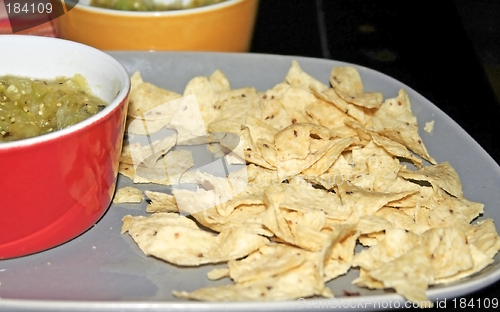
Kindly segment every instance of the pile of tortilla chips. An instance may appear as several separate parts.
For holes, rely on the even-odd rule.
[[[325,283],[353,269],[359,270],[359,277],[352,281],[355,285],[372,289],[392,289],[414,303],[427,301],[426,292],[429,286],[455,281],[477,272],[489,265],[500,248],[500,240],[492,219],[476,221],[483,211],[483,204],[464,199],[459,175],[448,162],[438,163],[430,156],[419,135],[416,117],[412,113],[408,94],[402,89],[395,97],[384,100],[381,93],[365,91],[358,71],[352,67],[334,67],[328,86],[304,72],[294,61],[283,82],[262,93],[253,88],[231,89],[228,79],[218,70],[209,77],[195,77],[188,84],[182,96],[143,81],[139,73],[133,74],[129,112],[130,119],[139,117],[152,122],[150,134],[167,128],[176,130],[176,134],[154,142],[162,152],[153,155],[137,147],[124,146],[120,172],[138,183],[157,183],[169,185],[184,181],[198,184],[198,191],[185,190],[182,196],[150,191],[144,193],[149,199],[148,216],[125,216],[122,231],[128,232],[144,253],[178,266],[196,266],[227,262],[227,267],[212,270],[207,277],[212,280],[229,277],[234,284],[199,289],[192,292],[174,291],[175,297],[210,301],[283,300],[314,296],[331,297],[335,296]],[[213,204],[212,208],[189,211],[190,217],[183,217],[178,208],[199,205],[199,192],[221,193],[221,178],[202,171],[183,176],[184,171],[193,166],[192,155],[170,149],[177,144],[200,144],[200,132],[229,132],[239,135],[244,152],[225,155],[235,161],[239,158],[247,166],[232,175],[232,190],[241,182],[242,191],[229,194],[229,200]],[[175,177],[145,181],[135,175],[130,153],[143,153],[152,171],[159,163],[170,167],[168,171],[178,173]],[[196,113],[184,108],[183,116],[173,119],[176,109],[154,109],[162,104],[191,95],[196,95],[204,129],[189,128]],[[212,138],[210,142],[221,151],[230,151],[230,143]],[[145,134],[142,128],[130,126],[128,134]],[[355,252],[355,246],[364,246],[361,252]],[[129,188],[123,196],[131,196]]]

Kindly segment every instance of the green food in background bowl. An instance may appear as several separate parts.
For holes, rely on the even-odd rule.
[[[180,0],[168,1],[172,3],[170,4],[160,3],[153,0],[92,0],[90,3],[91,6],[110,9],[128,11],[161,11],[176,10],[200,7],[214,4],[219,3],[226,0],[192,0],[188,2]]]

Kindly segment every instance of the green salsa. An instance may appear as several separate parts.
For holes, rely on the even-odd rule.
[[[70,78],[58,78],[54,80],[42,80],[10,76],[0,76],[0,143],[24,139],[48,133],[71,126],[94,115],[105,107],[107,103],[101,99],[91,94],[89,85],[82,75],[77,74]]]
[[[183,5],[182,0],[175,1],[170,5],[168,5],[157,3],[153,0],[91,0],[90,5],[97,7],[117,10],[132,11],[159,11],[178,10],[199,7],[210,5],[218,3],[225,1],[226,0],[193,0],[187,5]]]

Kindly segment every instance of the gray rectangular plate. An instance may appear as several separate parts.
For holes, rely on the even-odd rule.
[[[120,205],[112,204],[104,217],[92,228],[72,241],[47,251],[20,258],[0,261],[0,310],[88,311],[171,311],[175,310],[212,311],[230,310],[247,311],[292,311],[304,306],[297,301],[284,302],[214,303],[191,302],[175,299],[171,294],[172,290],[182,290],[191,291],[204,286],[226,284],[231,282],[228,278],[216,282],[207,280],[206,273],[215,266],[205,266],[198,268],[179,268],[156,259],[144,256],[129,236],[120,234],[121,220],[124,215],[145,215],[145,202],[139,205],[125,204]],[[124,65],[129,72],[140,71],[144,80],[165,88],[182,93],[189,79],[201,75],[208,76],[218,69],[222,70],[231,82],[232,88],[252,86],[261,92],[283,81],[293,58],[299,62],[304,71],[327,84],[331,67],[348,64],[329,60],[295,57],[246,54],[158,52],[109,52]],[[432,133],[421,131],[421,135],[431,155],[439,162],[448,160],[458,172],[463,182],[465,198],[485,203],[485,214],[480,218],[493,218],[498,225],[500,221],[500,168],[484,150],[457,124],[434,105],[407,86],[381,73],[358,66],[367,91],[381,91],[386,98],[396,96],[399,88],[405,88],[409,94],[414,112],[422,128],[425,123],[434,119],[435,125]],[[400,296],[391,291],[374,291],[355,287],[350,283],[358,274],[358,270],[351,270],[348,274],[331,281],[328,285],[347,310],[349,303],[357,309],[364,307],[370,310],[386,307],[380,303],[391,302],[395,304],[405,302]],[[500,277],[500,256],[496,255],[494,263],[478,274],[452,284],[432,287],[427,292],[431,300],[459,297],[495,283]],[[118,188],[131,184],[130,180],[119,175]],[[343,290],[361,293],[359,297],[343,297]],[[161,190],[161,187],[141,186],[141,188]],[[364,299],[365,306],[355,305]]]

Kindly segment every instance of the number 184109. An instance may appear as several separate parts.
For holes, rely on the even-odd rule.
[[[32,3],[31,4],[23,3],[25,4],[17,3],[6,3],[5,6],[8,14],[18,14],[23,13],[27,14],[32,13],[32,14],[41,13],[39,14],[46,13],[51,13],[52,11],[52,4],[50,3],[40,3],[36,4]]]
[[[494,298],[490,299],[491,298],[477,299],[455,298],[452,301],[455,309],[456,308],[492,308],[496,309],[499,305],[499,301],[498,298]]]

